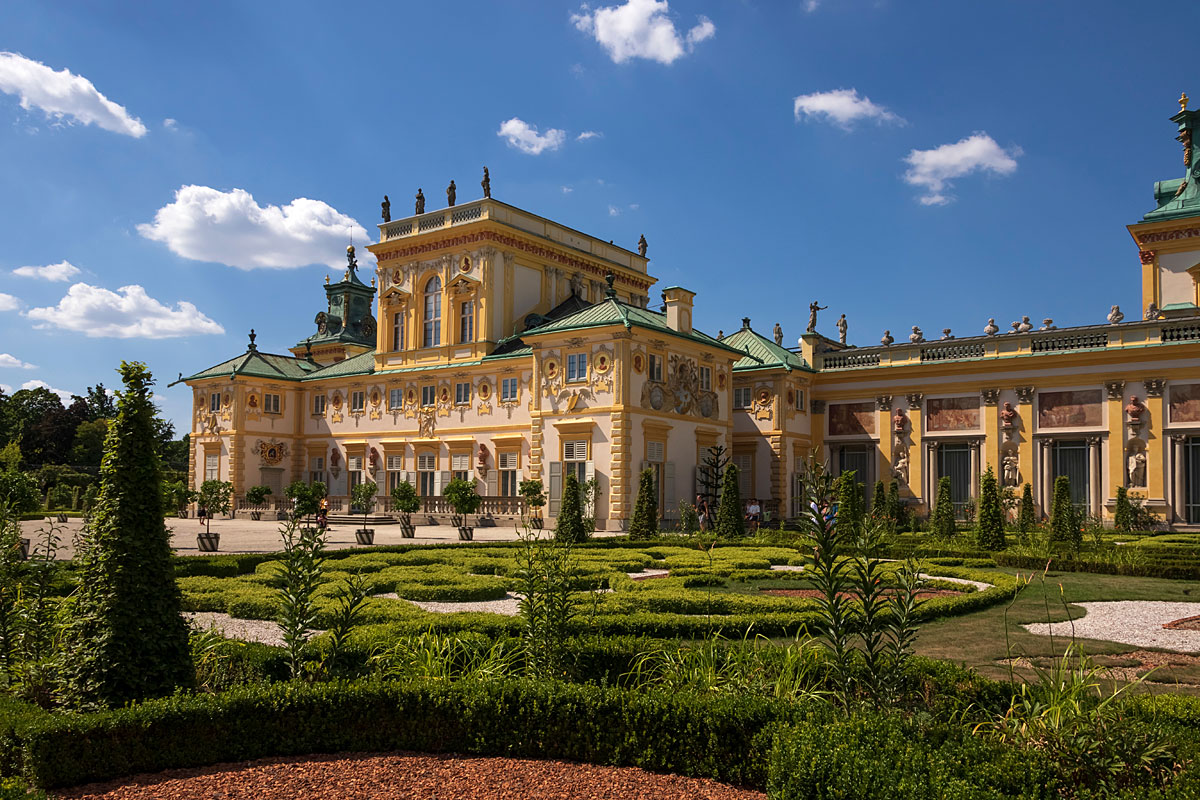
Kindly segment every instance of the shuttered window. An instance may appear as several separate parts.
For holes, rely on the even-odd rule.
[[[647,443],[647,460],[651,462],[663,462],[664,458],[665,444],[662,442],[652,441]]]
[[[403,456],[399,455],[388,455],[386,461],[388,471],[397,471],[403,469]]]
[[[219,480],[219,455],[207,455],[205,458],[205,480]]]
[[[588,440],[585,439],[581,440],[569,440],[563,442],[563,461],[586,461],[588,456]]]

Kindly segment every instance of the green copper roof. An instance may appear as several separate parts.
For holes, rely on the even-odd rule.
[[[725,343],[694,329],[689,333],[683,333],[668,327],[665,314],[630,305],[614,298],[608,298],[574,313],[521,333],[522,338],[550,333],[560,333],[589,328],[618,325],[630,328],[635,326],[727,350],[736,351]]]
[[[1154,187],[1156,208],[1143,216],[1142,222],[1156,222],[1189,217],[1200,216],[1200,154],[1192,140],[1193,134],[1200,133],[1200,110],[1189,111],[1184,109],[1170,119],[1178,126],[1178,140],[1183,144],[1185,169],[1183,178],[1156,182]]]
[[[734,364],[733,370],[766,369],[770,368],[797,369],[812,371],[801,356],[760,335],[747,325],[741,329],[723,339],[722,343],[743,352],[745,356]]]
[[[355,356],[342,360],[321,368],[306,376],[306,380],[314,380],[335,377],[344,377],[374,373],[374,363],[375,350],[373,349]]]
[[[190,376],[179,380],[188,381],[210,378],[241,376],[258,377],[279,380],[298,380],[319,369],[320,365],[300,358],[259,352],[253,347],[247,352]]]

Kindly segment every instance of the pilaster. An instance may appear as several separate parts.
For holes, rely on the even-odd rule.
[[[983,466],[984,471],[990,466],[1002,486],[1003,484],[1003,471],[1000,461],[1000,447],[1002,443],[999,428],[999,415],[998,411],[1000,392],[998,388],[986,388],[981,390],[981,395],[984,405],[983,413],[984,417],[983,423],[984,439],[982,444]]]
[[[1146,428],[1147,464],[1147,482],[1148,502],[1161,501],[1165,498],[1165,466],[1167,454],[1164,444],[1163,426],[1164,422],[1164,397],[1166,380],[1161,378],[1152,378],[1142,381],[1145,389],[1149,421]]]
[[[1115,498],[1117,489],[1126,484],[1125,425],[1123,409],[1125,381],[1115,380],[1105,382],[1106,398],[1105,402],[1108,425],[1108,449],[1109,469],[1106,478],[1102,483],[1102,506],[1111,498]]]
[[[1045,507],[1039,500],[1042,496],[1044,477],[1035,463],[1034,441],[1032,436],[1034,425],[1034,389],[1030,386],[1016,388],[1018,418],[1015,434],[1021,438],[1018,444],[1018,459],[1020,475],[1033,485],[1033,495],[1040,508]],[[1018,493],[1023,492],[1023,485],[1019,485],[1017,489]]]
[[[879,436],[878,458],[876,472],[877,480],[884,480],[885,484],[891,481],[894,434],[891,421],[892,395],[881,395],[876,397],[877,417],[877,428]]]
[[[909,490],[914,486],[922,487],[919,497],[931,510],[932,494],[924,488],[928,485],[925,450],[923,440],[922,393],[911,393],[907,395],[908,411],[912,445],[909,451],[910,466],[909,479]]]

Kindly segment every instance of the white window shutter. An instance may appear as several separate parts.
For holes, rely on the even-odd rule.
[[[677,504],[675,480],[675,467],[674,462],[666,462],[664,465],[664,516],[672,515],[677,508]]]
[[[587,461],[585,465],[585,481],[592,481],[595,477],[595,466],[593,461]],[[594,503],[595,497],[593,497],[591,502],[589,502],[584,510],[584,513],[590,516],[594,516]]]
[[[485,483],[487,496],[494,497],[499,495],[499,485],[498,487],[499,470],[493,469],[488,471]]]
[[[694,467],[694,495],[702,495],[705,489],[704,480],[704,467],[700,466]]]
[[[561,504],[562,484],[562,476],[563,466],[562,462],[549,462],[549,516],[557,516]]]
[[[448,471],[439,471],[437,474],[435,486],[435,493],[438,497],[442,495],[446,486],[451,481],[451,473]]]

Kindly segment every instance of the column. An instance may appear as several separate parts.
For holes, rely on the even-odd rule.
[[[932,496],[928,490],[927,469],[922,446],[923,442],[922,393],[909,393],[907,397],[908,411],[911,434],[910,463],[909,470],[909,484],[911,488],[914,484],[923,487],[920,498],[925,504],[928,510],[932,512]]]
[[[998,408],[1000,392],[995,388],[981,389],[981,395],[984,402],[983,412],[984,416],[983,428],[985,437],[983,441],[984,453],[983,462],[985,467],[990,466],[998,481],[1002,482],[1003,472],[999,457],[1001,441],[1000,442]]]
[[[1053,496],[1052,445],[1052,440],[1044,439],[1039,442],[1041,480],[1037,495],[1040,499],[1040,503],[1043,513],[1048,516]]]
[[[1165,499],[1165,463],[1168,455],[1164,446],[1164,395],[1166,380],[1161,378],[1154,378],[1143,381],[1146,394],[1146,406],[1148,410],[1149,421],[1146,427],[1147,465],[1147,498],[1148,504]]]
[[[826,400],[810,399],[810,430],[811,448],[816,454],[817,459],[825,464],[826,472],[831,471],[832,463],[831,457],[827,452],[824,444]]]
[[[1101,496],[1102,477],[1101,472],[1102,467],[1101,438],[1097,436],[1087,438],[1089,449],[1089,504],[1091,513],[1097,515],[1102,514],[1102,504],[1103,500]]]
[[[981,457],[980,459],[981,439],[975,439],[970,441],[970,459],[971,479],[969,491],[970,498],[978,498],[981,473],[980,467]]]
[[[926,501],[929,512],[933,512],[936,499],[936,492],[938,480],[937,469],[938,441],[929,441],[918,448],[924,450],[924,462],[927,466],[922,474],[922,496]]]
[[[893,435],[891,420],[892,397],[888,395],[881,395],[876,398],[877,412],[877,428],[879,432],[879,450],[877,459],[876,480],[882,480],[886,483],[890,482],[892,474]]]
[[[1172,498],[1173,521],[1179,523],[1187,523],[1185,502],[1186,498],[1185,476],[1186,436],[1179,434],[1175,434],[1170,437],[1172,454],[1170,461],[1171,483],[1173,489]]]
[[[1108,446],[1109,468],[1106,479],[1101,482],[1103,493],[1102,502],[1106,502],[1108,498],[1115,497],[1117,488],[1126,485],[1125,431],[1123,407],[1125,381],[1111,381],[1105,383],[1106,393],[1106,409],[1108,420]]]

